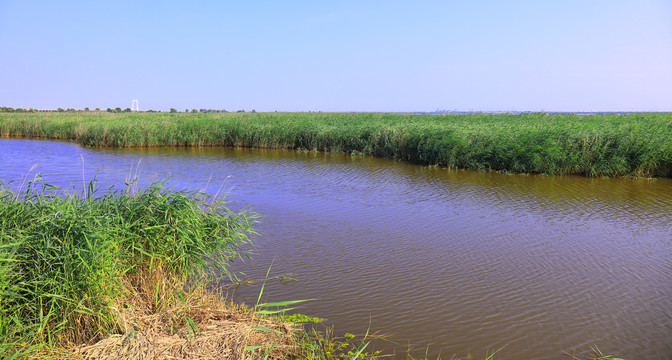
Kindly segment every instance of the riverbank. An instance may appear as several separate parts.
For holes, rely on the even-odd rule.
[[[240,246],[248,242],[256,215],[244,212],[232,213],[219,200],[188,192],[170,192],[157,184],[137,192],[127,190],[95,194],[93,182],[84,194],[67,195],[35,179],[24,184],[16,192],[0,187],[0,358],[39,358],[43,356],[77,358],[150,358],[157,351],[178,356],[189,354],[211,355],[223,348],[234,358],[258,358],[274,344],[277,353],[292,347],[294,325],[269,320],[253,311],[230,303],[206,290],[215,273],[224,271],[229,261],[240,256]]]
[[[509,114],[417,115],[367,113],[236,113],[214,114],[128,113],[78,112],[74,113],[0,113],[0,135],[8,137],[25,137],[72,140],[86,146],[120,147],[195,146],[227,146],[257,148],[276,148],[358,154],[396,159],[424,165],[500,172],[556,175],[672,177],[672,113],[597,114],[591,115],[535,113],[513,115]]]

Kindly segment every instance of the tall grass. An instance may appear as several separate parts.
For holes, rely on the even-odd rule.
[[[529,114],[414,115],[367,113],[243,113],[209,114],[130,113],[126,114],[92,113],[74,114],[46,113],[0,113],[0,135],[16,137],[36,137],[73,140],[88,146],[134,147],[173,146],[230,146],[260,148],[278,148],[362,154],[397,159],[427,165],[518,173],[565,174],[580,174],[590,176],[672,176],[672,113],[599,114],[588,115],[535,113]]]
[[[99,196],[95,193],[93,184],[82,194],[63,195],[62,191],[36,181],[28,183],[26,192],[13,192],[0,184],[0,345],[0,358],[7,358],[18,352],[45,345],[49,347],[94,342],[124,329],[124,313],[140,305],[157,309],[177,300],[186,288],[200,285],[195,282],[224,267],[231,258],[240,255],[239,247],[248,241],[255,215],[242,212],[232,214],[221,200],[209,199],[198,193],[167,191],[160,182],[133,194],[124,191],[109,191]]]

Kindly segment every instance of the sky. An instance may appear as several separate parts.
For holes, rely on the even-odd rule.
[[[448,110],[473,111],[672,111],[672,0],[547,0],[377,1],[373,0],[291,1],[66,1],[0,0],[0,106],[31,108],[127,108],[137,98],[141,110],[210,109],[272,111],[357,111],[394,112]]]

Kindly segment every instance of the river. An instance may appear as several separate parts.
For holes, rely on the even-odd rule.
[[[607,353],[617,353],[627,359],[672,359],[672,179],[645,180],[499,174],[434,168],[375,158],[305,152],[214,148],[128,149],[84,148],[69,142],[22,139],[0,139],[0,180],[16,189],[40,171],[45,182],[76,191],[95,177],[101,192],[111,186],[122,190],[126,179],[137,176],[140,187],[169,177],[168,188],[230,192],[231,208],[245,207],[261,214],[252,260],[233,264],[232,270],[245,272],[247,279],[263,278],[270,265],[272,275],[289,274],[295,281],[270,280],[263,292],[267,301],[315,299],[301,306],[301,313],[327,318],[336,335],[373,331],[390,336],[387,341],[375,342],[376,348],[402,353],[410,347],[414,356],[451,356],[483,358],[486,352],[499,349],[498,359],[561,359],[563,351],[584,350],[594,344]],[[258,283],[231,292],[231,298],[254,303],[260,287]]]

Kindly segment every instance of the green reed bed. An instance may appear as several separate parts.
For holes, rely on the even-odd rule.
[[[672,177],[672,113],[603,114],[587,115],[538,113],[522,114],[411,115],[371,113],[228,113],[224,114],[146,113],[114,114],[104,113],[0,114],[0,135],[15,137],[38,137],[73,140],[88,146],[134,147],[173,146],[232,146],[258,148],[276,148],[361,154],[398,159],[425,165],[518,173],[536,173],[553,175],[576,174],[591,176],[617,176]]]
[[[198,285],[195,280],[206,278],[214,271],[221,270],[231,258],[239,255],[239,247],[247,242],[254,216],[245,212],[233,213],[225,208],[223,202],[205,198],[202,194],[169,191],[156,184],[135,193],[124,191],[109,191],[99,196],[95,195],[92,184],[86,194],[64,195],[62,191],[46,185],[30,182],[25,190],[16,193],[0,183],[0,345],[0,358],[47,348],[94,342],[112,334],[124,331],[125,313],[146,307],[156,309],[174,302],[187,288]]]

